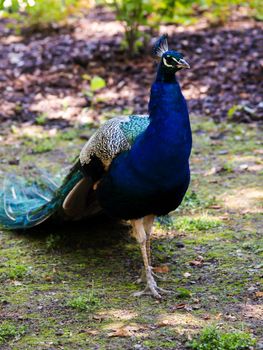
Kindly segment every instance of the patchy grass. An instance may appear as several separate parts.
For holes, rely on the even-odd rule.
[[[45,125],[48,119],[47,115],[43,113],[44,114],[41,114],[35,118],[35,121],[37,125]]]
[[[89,291],[84,295],[74,296],[73,298],[68,301],[67,305],[79,311],[85,311],[92,312],[97,309],[101,306],[101,302],[100,300],[95,294],[94,290],[93,289]]]
[[[220,331],[214,327],[208,327],[201,332],[200,336],[195,339],[191,342],[189,342],[189,348],[196,350],[236,350],[249,349],[256,344],[256,340],[252,338],[250,334],[245,332],[240,332],[242,331],[236,332],[228,333]]]
[[[24,265],[16,265],[14,266],[10,266],[8,270],[7,268],[7,276],[11,279],[22,279],[27,275],[28,271],[28,267]]]
[[[54,148],[55,144],[54,140],[50,138],[45,138],[43,139],[37,139],[33,140],[25,141],[25,145],[29,147],[30,150],[31,148],[32,153],[38,154],[39,153],[43,153],[51,151]]]
[[[197,218],[193,217],[183,216],[185,217],[181,217],[177,218],[174,224],[175,228],[179,230],[179,231],[188,232],[202,231],[212,229],[221,226],[222,222],[218,219],[213,217],[202,216]]]
[[[1,281],[0,300],[1,316],[9,324],[14,317],[20,322],[13,325],[13,334],[20,327],[27,327],[27,332],[3,337],[1,350],[16,349],[28,350],[51,348],[103,350],[128,349],[186,349],[190,338],[195,339],[198,349],[213,335],[209,326],[224,328],[215,336],[221,346],[223,342],[240,345],[261,337],[262,299],[262,261],[263,255],[261,189],[262,154],[260,150],[260,132],[255,125],[216,124],[207,118],[193,118],[192,182],[181,207],[169,216],[156,221],[152,244],[153,266],[164,266],[160,286],[175,293],[167,295],[161,302],[148,297],[136,299],[132,294],[144,287],[135,283],[139,276],[142,263],[140,251],[136,243],[129,235],[129,225],[111,222],[83,223],[57,227],[45,226],[27,234],[0,231],[0,269]],[[1,170],[20,173],[22,167],[29,168],[36,164],[54,174],[66,165],[70,165],[84,143],[82,135],[90,135],[94,130],[83,128],[50,131],[39,125],[21,129],[16,128],[2,140],[0,155],[6,162],[1,165]],[[34,154],[35,143],[42,143],[43,139],[52,140],[52,150]],[[230,329],[232,336],[226,336],[224,332]],[[19,158],[19,165],[14,164],[13,160]]]
[[[19,327],[12,323],[8,322],[4,322],[0,324],[0,344],[4,344],[3,343],[11,338],[15,338],[18,339],[25,333],[26,329],[26,327],[24,326]]]

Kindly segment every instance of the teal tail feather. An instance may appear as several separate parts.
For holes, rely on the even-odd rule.
[[[12,174],[5,177],[0,192],[0,226],[10,230],[15,229],[25,229],[30,228],[39,224],[54,214],[62,209],[63,202],[68,194],[83,177],[83,175],[79,169],[78,163],[75,163],[66,176],[59,175],[52,177],[48,174],[42,171],[36,182],[30,181]]]

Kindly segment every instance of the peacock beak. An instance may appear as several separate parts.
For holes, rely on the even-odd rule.
[[[180,62],[176,65],[181,68],[185,68],[190,69],[190,66],[187,62],[187,61],[181,58],[179,61]]]

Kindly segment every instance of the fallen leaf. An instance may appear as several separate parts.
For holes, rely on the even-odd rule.
[[[236,321],[237,320],[236,316],[235,316],[231,314],[225,314],[224,317],[224,319],[232,321]]]
[[[199,266],[203,265],[203,262],[198,260],[193,260],[189,262],[189,265],[194,266]]]
[[[189,262],[190,265],[193,266],[199,266],[203,265],[204,259],[204,257],[200,255],[199,255],[196,257],[197,258]]]
[[[99,334],[99,331],[94,329],[86,329],[85,332],[86,333],[90,335],[95,335]]]
[[[218,313],[216,316],[216,319],[219,320],[221,319],[222,315],[222,313]]]
[[[191,273],[187,272],[186,272],[182,275],[186,278],[187,278],[191,276]]]
[[[161,321],[156,325],[159,327],[164,327],[170,324],[170,321],[166,319],[165,319]]]
[[[258,298],[262,298],[263,296],[263,291],[259,291],[255,293],[255,297]]]
[[[16,280],[12,282],[15,286],[21,286],[22,284],[22,282],[16,281]]]
[[[221,216],[218,218],[225,221],[229,220],[229,217],[227,216]]]
[[[50,276],[45,276],[44,280],[45,278],[45,281],[49,282],[52,281],[52,277]]]
[[[211,209],[217,209],[215,210],[220,209],[223,208],[219,205],[212,205],[208,207]]]
[[[177,304],[172,308],[176,310],[181,309],[186,309],[184,308],[188,305],[184,303],[180,303],[178,304]]]
[[[166,265],[161,265],[163,266],[158,266],[153,268],[153,271],[156,273],[168,273],[169,271],[169,267]]]
[[[210,320],[211,318],[212,317],[208,314],[206,314],[201,317],[205,320]]]
[[[218,170],[217,169],[216,167],[212,167],[212,168],[204,173],[204,176],[210,176],[216,174]]]
[[[126,326],[121,326],[121,327],[116,329],[108,334],[108,337],[129,337],[133,336],[135,332],[139,330],[139,327],[137,326],[124,325]]]
[[[96,314],[97,315],[93,315],[93,319],[98,321],[101,322],[106,319],[107,319],[107,316],[106,315]]]

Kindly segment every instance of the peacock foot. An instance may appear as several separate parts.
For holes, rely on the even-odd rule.
[[[146,277],[145,269],[143,268],[141,272],[140,276],[136,281],[137,284],[145,283],[147,282]],[[152,272],[152,276],[156,279],[162,281],[166,281],[166,278],[154,272],[153,271],[154,268],[151,265]]]
[[[148,268],[146,272],[146,277],[147,283],[146,288],[142,291],[137,292],[132,295],[139,297],[143,295],[151,295],[156,298],[159,299],[163,298],[162,297],[160,293],[166,293],[164,294],[171,293],[170,291],[163,289],[157,286],[157,284],[153,276],[152,269],[153,268],[149,267]]]
[[[162,281],[166,281],[166,278],[162,276],[161,276],[158,274],[154,272],[152,272],[152,275],[157,279],[161,280]]]

